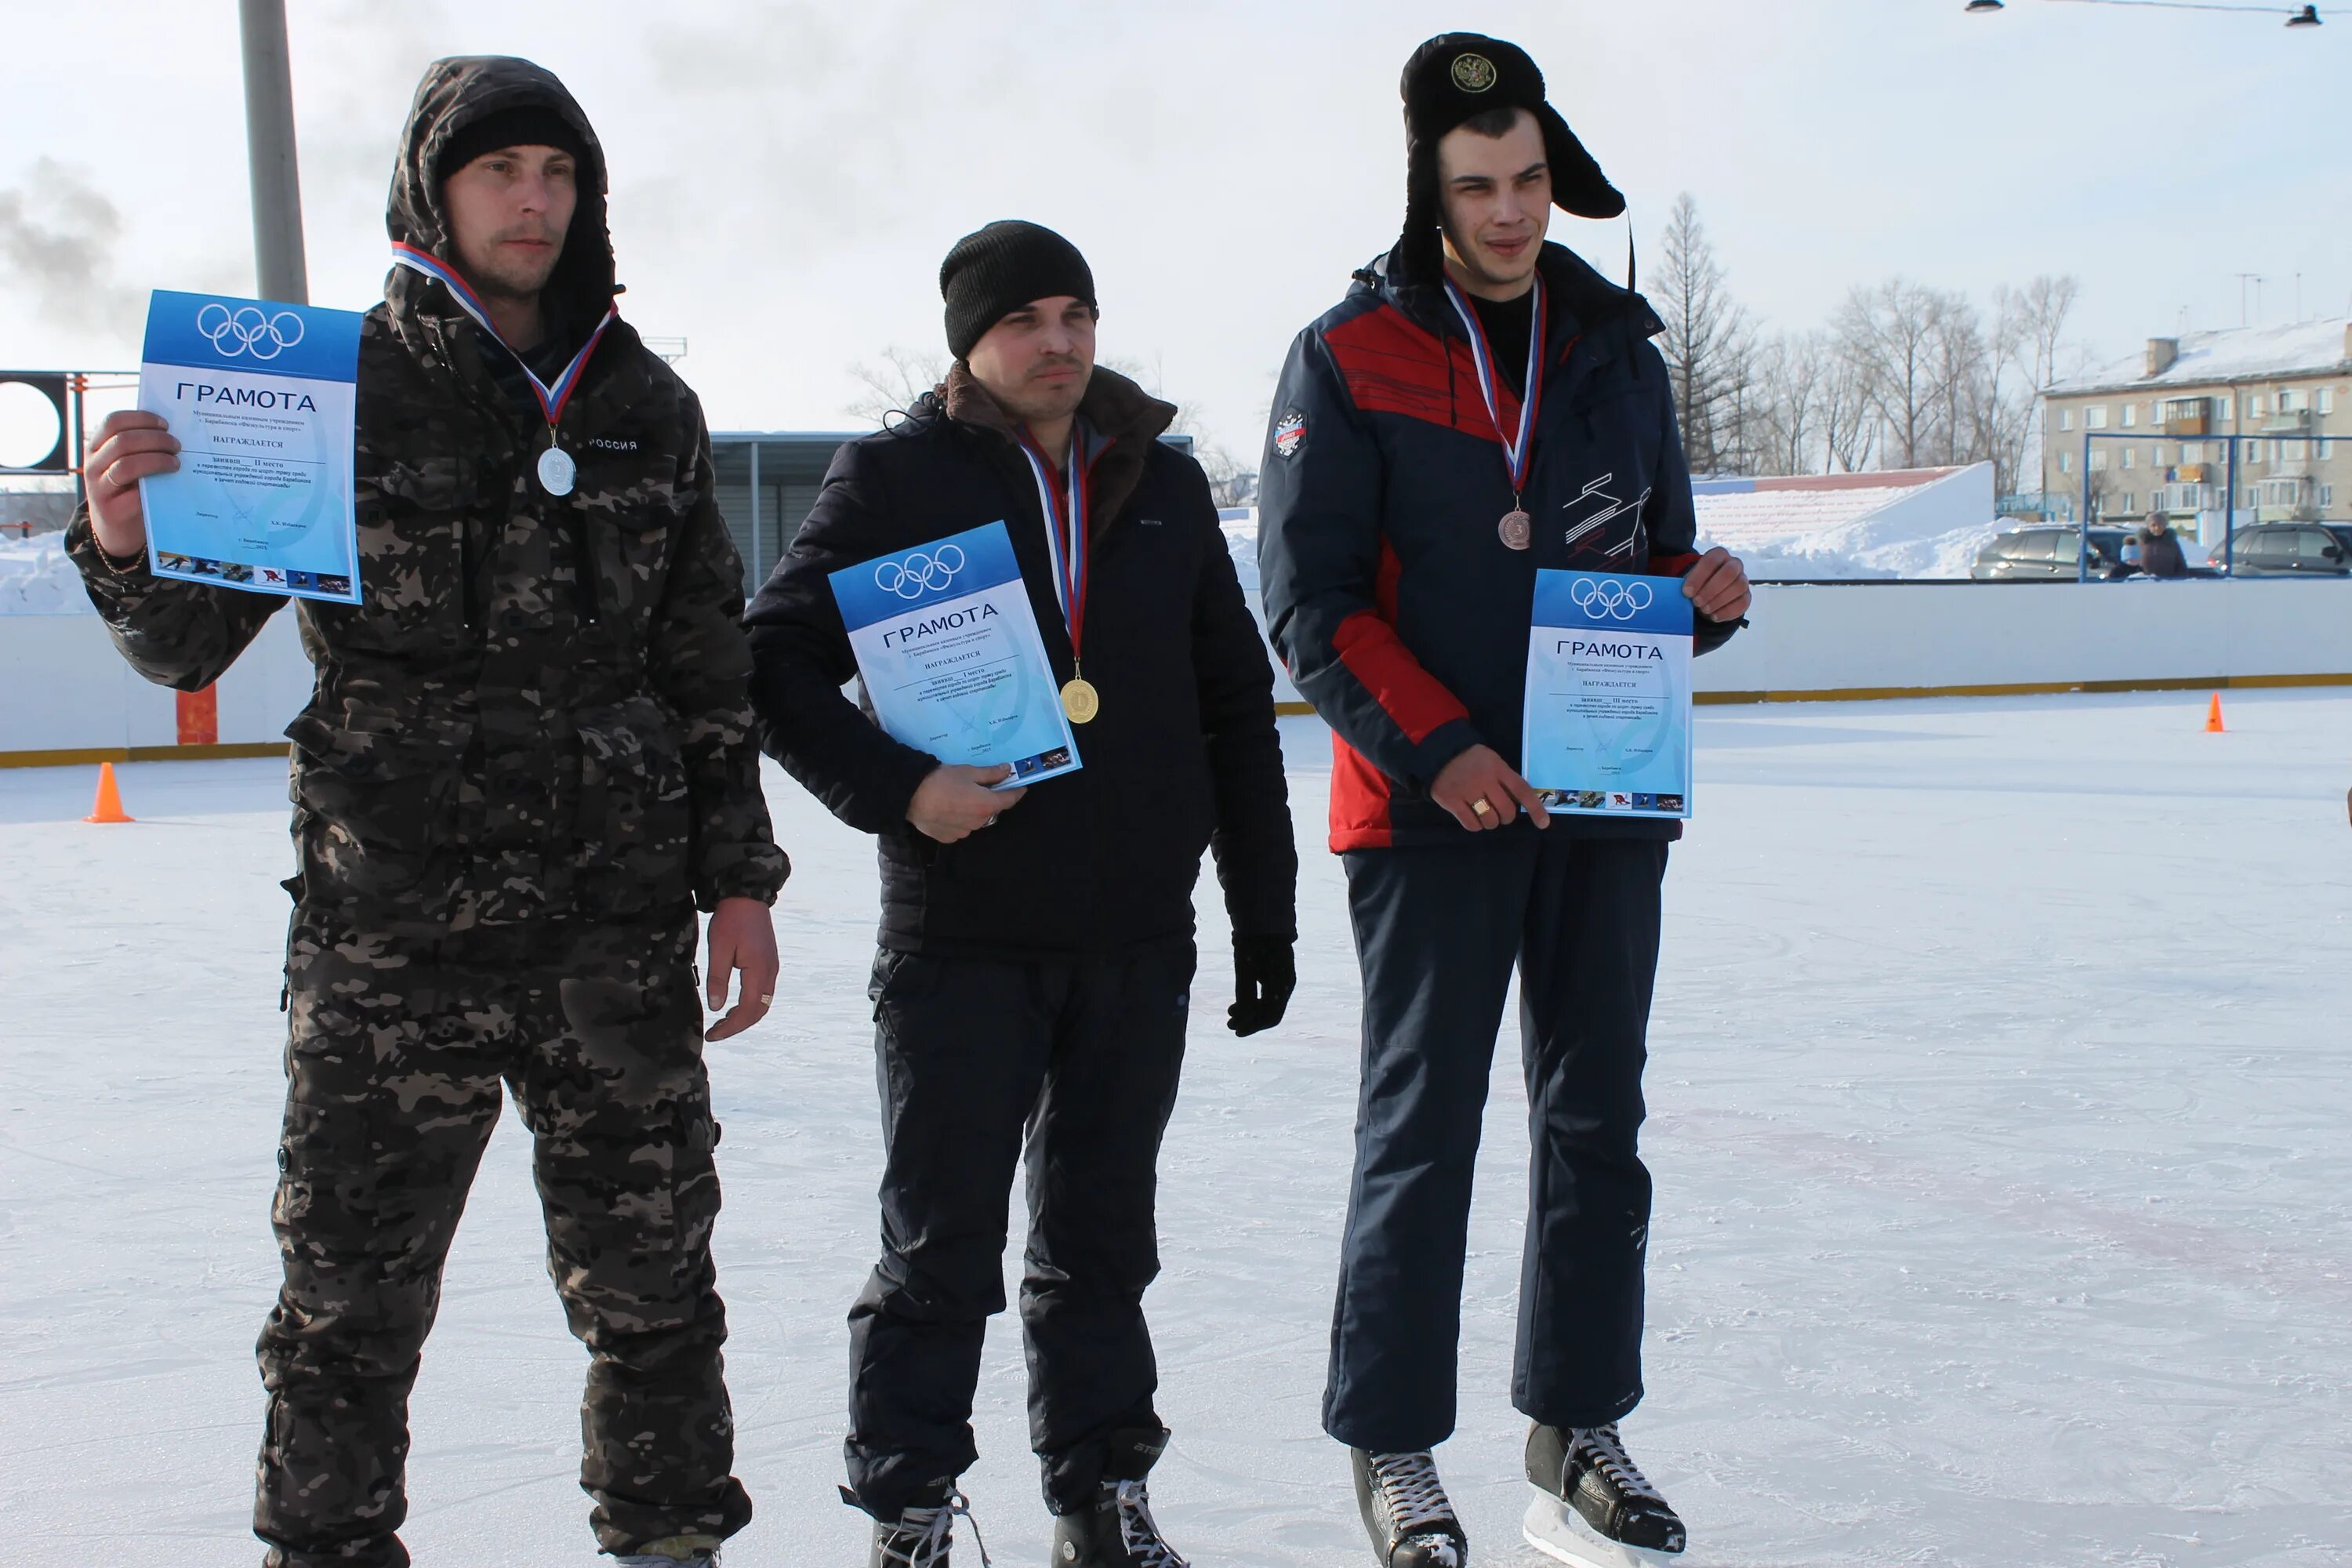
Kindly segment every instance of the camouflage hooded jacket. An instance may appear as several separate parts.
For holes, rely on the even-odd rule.
[[[551,433],[501,388],[485,357],[497,352],[439,282],[397,268],[363,327],[358,367],[356,482],[362,604],[299,604],[301,638],[317,672],[313,700],[289,728],[299,900],[342,909],[374,930],[436,931],[571,916],[611,921],[741,895],[772,901],[787,873],[759,785],[739,561],[716,506],[707,432],[697,399],[624,322],[605,332],[561,415],[560,442],[580,463],[572,493],[551,497],[532,475]],[[457,58],[429,69],[411,110],[387,215],[391,236],[448,260],[454,255],[432,170],[442,145],[473,120],[520,106],[561,113],[583,139],[578,206],[545,300],[553,320],[593,325],[615,294],[603,156],[583,113],[553,76],[520,59]],[[68,540],[95,603],[126,658],[150,680],[194,690],[220,677],[284,599],[155,577],[100,552],[84,514]]]

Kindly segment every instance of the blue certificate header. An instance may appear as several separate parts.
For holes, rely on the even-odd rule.
[[[1575,627],[1690,637],[1694,631],[1694,608],[1677,578],[1634,574],[1546,570],[1538,571],[1532,619],[1538,626]]]
[[[142,360],[149,363],[315,380],[353,382],[362,316],[357,312],[218,296],[157,290],[152,294]]]
[[[1006,526],[1001,521],[905,551],[879,557],[831,574],[830,582],[847,629],[854,631],[948,599],[963,597],[1021,577]]]

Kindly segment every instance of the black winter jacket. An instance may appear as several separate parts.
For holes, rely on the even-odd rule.
[[[1295,936],[1296,856],[1265,647],[1248,612],[1203,474],[1195,461],[1157,440],[1174,411],[1116,374],[1097,369],[1079,411],[1097,445],[1090,465],[1091,577],[1085,628],[1086,676],[1102,695],[1101,715],[1076,731],[1082,769],[1035,785],[994,825],[950,846],[923,837],[905,817],[914,792],[937,761],[891,738],[842,692],[856,666],[828,579],[832,571],[1000,520],[1006,523],[1057,680],[1071,678],[1073,656],[1052,583],[1036,484],[1005,414],[961,366],[901,424],[839,448],[815,505],[746,616],[755,661],[753,693],[767,751],[845,823],[879,837],[884,948],[946,954],[1016,957],[1115,952],[1190,938],[1202,852],[1212,846],[1236,932]]]
[[[1334,851],[1461,842],[1463,829],[1427,793],[1452,758],[1482,742],[1518,766],[1528,630],[1537,568],[1609,570],[1681,575],[1696,564],[1694,504],[1665,364],[1649,339],[1663,327],[1645,300],[1606,281],[1564,247],[1548,244],[1539,261],[1547,299],[1542,392],[1523,503],[1534,520],[1532,549],[1507,549],[1496,526],[1514,500],[1494,423],[1481,396],[1467,339],[1440,289],[1398,283],[1382,262],[1360,274],[1348,297],[1295,340],[1276,395],[1262,479],[1261,573],[1269,632],[1296,684],[1334,731],[1329,841]],[[1675,821],[1558,816],[1548,831],[1595,837],[1677,837]],[[1717,647],[1735,628],[1700,620],[1695,651]],[[1502,421],[1515,428],[1520,405],[1507,384],[1496,389]]]

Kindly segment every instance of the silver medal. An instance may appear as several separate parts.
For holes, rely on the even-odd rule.
[[[573,489],[577,473],[577,465],[572,456],[560,447],[552,445],[541,453],[537,462],[536,470],[540,482],[549,494],[560,497],[568,495]]]

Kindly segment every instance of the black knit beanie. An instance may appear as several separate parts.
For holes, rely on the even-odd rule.
[[[457,129],[442,146],[435,159],[434,178],[437,185],[478,157],[510,146],[550,146],[570,153],[582,166],[589,163],[582,137],[563,116],[550,107],[522,106],[488,114]]]
[[[1534,114],[1541,130],[1556,205],[1573,215],[1607,219],[1622,215],[1627,205],[1557,110],[1548,104],[1543,75],[1527,52],[1509,43],[1477,34],[1456,33],[1433,37],[1417,48],[1402,73],[1401,87],[1408,144],[1408,190],[1405,225],[1390,264],[1391,273],[1404,281],[1433,285],[1442,276],[1442,204],[1437,168],[1437,145],[1444,135],[1493,108],[1526,109]]]
[[[1092,272],[1077,248],[1055,231],[1022,220],[999,220],[958,241],[944,259],[939,279],[945,303],[945,328],[951,356],[962,362],[978,340],[1007,314],[1039,299],[1071,295],[1091,307],[1097,305]]]

